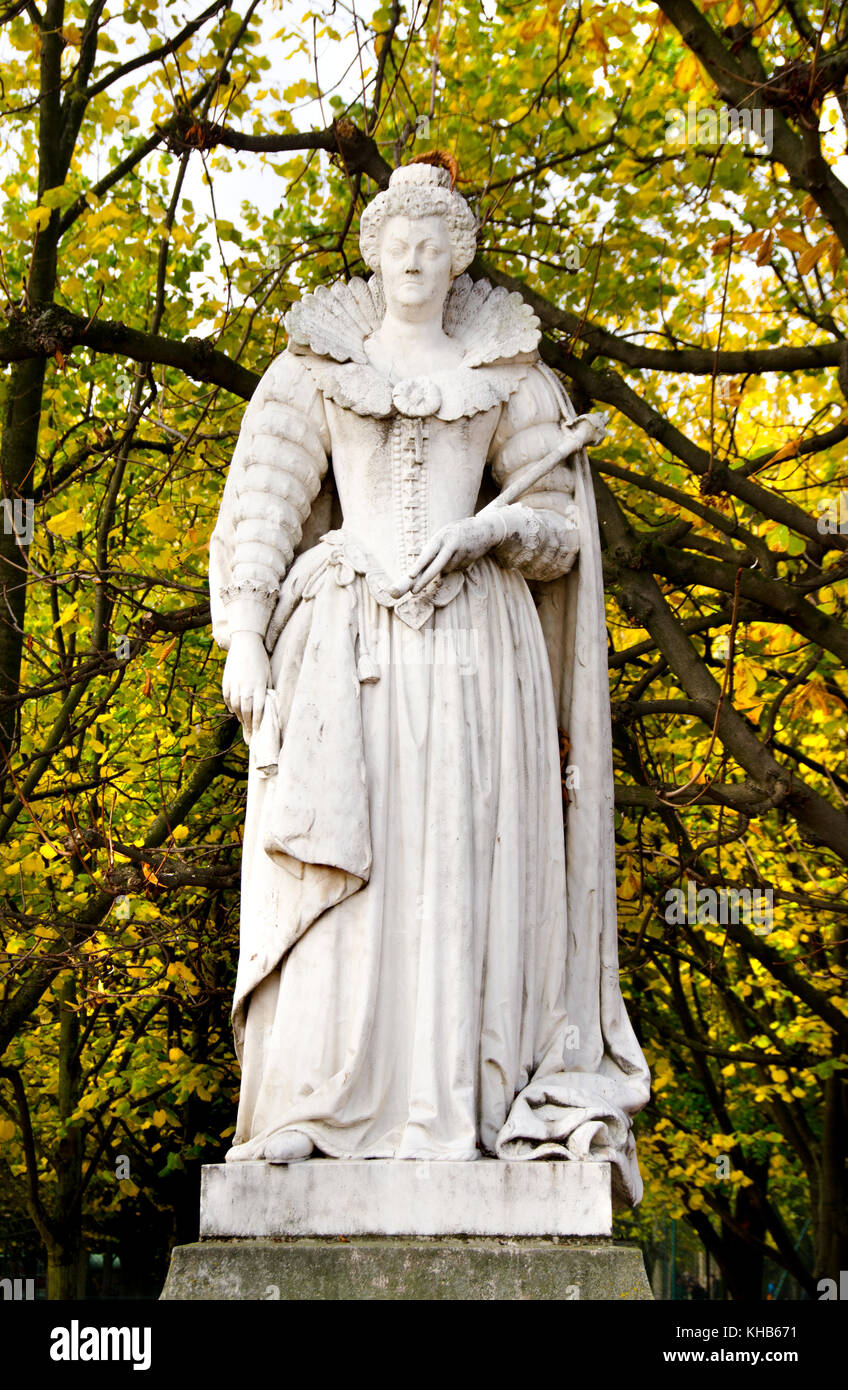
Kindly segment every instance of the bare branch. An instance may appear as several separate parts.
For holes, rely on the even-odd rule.
[[[229,8],[233,0],[213,0],[212,4],[199,16],[185,25],[172,39],[124,63],[87,88],[84,96],[89,100],[130,74],[139,69],[161,60],[175,52],[211,18],[223,8]]]

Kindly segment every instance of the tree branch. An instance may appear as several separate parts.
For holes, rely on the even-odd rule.
[[[304,150],[321,150],[341,157],[345,168],[350,175],[367,174],[381,189],[387,186],[393,168],[380,153],[374,138],[366,135],[347,117],[336,118],[325,130],[254,135],[237,131],[182,113],[168,127],[166,143],[175,154],[193,150],[208,150],[220,145],[234,150],[261,153],[290,152]]]
[[[260,378],[257,374],[235,362],[205,339],[194,337],[178,340],[137,330],[117,321],[101,319],[87,319],[58,305],[35,303],[13,318],[8,328],[0,330],[0,362],[12,363],[34,358],[54,356],[58,350],[66,357],[75,346],[86,346],[94,351],[141,362],[175,367],[197,380],[213,383],[246,400],[250,399]]]
[[[213,0],[212,4],[199,16],[185,25],[174,38],[122,64],[85,90],[85,97],[89,100],[104,91],[115,83],[138,69],[165,58],[182,46],[202,25],[222,8],[230,8],[232,0]]]
[[[619,565],[619,600],[623,608],[651,633],[657,647],[690,698],[718,710],[717,733],[722,745],[748,774],[754,784],[773,799],[773,804],[790,806],[800,826],[818,842],[826,844],[848,863],[848,818],[776,760],[759,740],[749,723],[731,705],[723,704],[719,710],[720,688],[673,614],[652,572],[632,564],[634,537],[613,495],[603,480],[596,476],[596,493],[600,520],[609,553]]]
[[[710,23],[691,0],[658,0],[659,7],[679,32],[684,42],[708,72],[723,99],[733,108],[772,109],[774,113],[771,160],[784,166],[793,185],[812,194],[844,246],[848,249],[848,191],[823,159],[818,143],[818,123],[811,92],[805,110],[797,109],[796,117],[802,124],[802,137],[795,134],[777,107],[783,104],[780,99],[780,71],[772,80],[776,89],[772,91],[753,47],[746,50],[748,70],[724,45]]]

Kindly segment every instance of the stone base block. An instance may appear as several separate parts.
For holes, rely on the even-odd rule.
[[[540,1300],[652,1300],[640,1248],[607,1240],[406,1238],[353,1238],[349,1240],[305,1238],[274,1241],[269,1239],[207,1240],[174,1249],[162,1300],[260,1300],[315,1301],[319,1300],[472,1301]]]
[[[611,1180],[609,1163],[558,1161],[500,1161],[486,1158],[471,1162],[315,1159],[288,1165],[248,1162],[203,1166],[202,1175],[200,1238],[267,1238],[319,1236],[498,1236],[502,1237],[609,1236],[612,1230]]]

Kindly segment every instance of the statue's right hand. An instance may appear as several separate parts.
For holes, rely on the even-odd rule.
[[[267,688],[270,683],[270,662],[261,635],[252,631],[240,631],[232,634],[222,682],[222,691],[225,704],[239,719],[247,736],[258,730],[261,722]]]

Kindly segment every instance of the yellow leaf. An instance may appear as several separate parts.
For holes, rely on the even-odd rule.
[[[538,36],[545,28],[547,16],[544,12],[524,24],[519,26],[519,34],[522,40],[527,41]]]
[[[0,1141],[7,1141],[13,1138],[16,1130],[15,1124],[10,1119],[0,1119]]]
[[[765,235],[765,233],[761,228],[748,234],[740,240],[738,244],[740,250],[751,250],[758,246]]]
[[[73,602],[62,609],[60,615],[59,621],[55,626],[63,626],[73,620],[79,613],[79,600],[74,600]]]
[[[51,209],[43,205],[39,205],[34,209],[28,211],[26,215],[29,222],[39,232],[45,230],[50,220],[51,214]]]
[[[152,535],[162,540],[174,540],[179,536],[180,532],[174,525],[171,517],[169,508],[163,506],[154,509],[144,514],[143,519]]]
[[[798,270],[801,275],[807,274],[828,251],[828,241],[824,240],[817,245],[809,247],[799,256],[798,263]]]
[[[303,78],[284,90],[283,97],[285,101],[290,103],[305,97],[310,93],[311,85],[307,79]]]
[[[62,537],[69,537],[81,530],[84,524],[84,519],[78,510],[72,507],[51,518],[48,528],[52,534]]]
[[[684,91],[689,91],[694,88],[698,80],[699,73],[697,61],[692,53],[687,53],[678,65],[673,78],[675,86]]]
[[[42,196],[43,200],[40,206],[51,209],[67,207],[76,200],[77,194],[72,186],[65,184],[56,186],[45,191]]]
[[[620,893],[623,899],[634,898],[639,894],[640,888],[640,880],[638,876],[631,871],[623,879],[620,886]]]
[[[603,62],[609,52],[609,48],[603,27],[596,21],[591,22],[591,37],[589,40],[589,46],[595,50],[601,57]]]
[[[800,255],[809,248],[809,244],[804,236],[785,227],[780,227],[777,232],[778,239],[787,247]]]
[[[791,699],[791,715],[792,719],[808,718],[813,711],[818,710],[825,714],[833,714],[833,703],[826,688],[818,678],[814,677],[799,688]]]
[[[794,440],[790,441],[778,450],[769,461],[769,465],[796,456],[803,441],[803,437],[799,437]]]
[[[167,1113],[163,1110],[159,1109],[153,1113],[153,1121],[156,1126],[161,1129],[167,1122]]]
[[[756,264],[759,266],[766,264],[770,261],[773,247],[773,233],[769,231],[764,240],[756,259]]]

